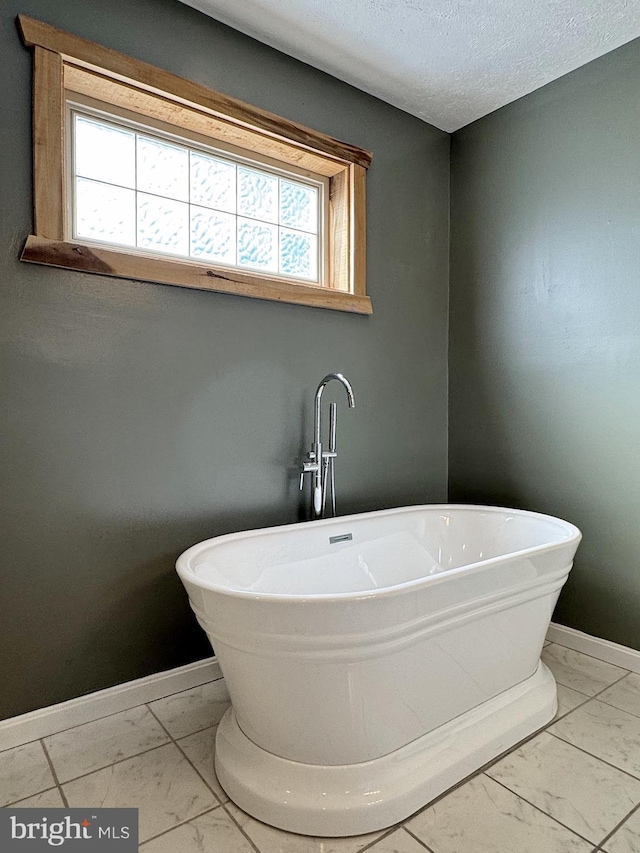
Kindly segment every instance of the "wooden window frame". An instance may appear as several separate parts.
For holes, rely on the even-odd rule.
[[[110,276],[249,296],[258,298],[371,315],[371,301],[366,294],[366,263],[365,193],[366,171],[372,161],[370,153],[120,53],[21,15],[19,21],[24,44],[34,49],[33,100],[34,200],[34,233],[27,238],[21,260]],[[71,239],[67,211],[65,124],[67,96],[75,93],[136,115],[142,124],[147,120],[164,122],[176,130],[194,133],[251,153],[329,179],[328,276],[327,285],[302,284],[283,278],[177,258],[146,255]]]

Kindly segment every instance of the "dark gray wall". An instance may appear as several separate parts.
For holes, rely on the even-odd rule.
[[[450,385],[450,498],[513,505],[556,514],[581,526],[585,536],[554,617],[559,622],[640,650],[640,151],[640,42],[636,41],[454,134],[452,142],[452,231]]]
[[[0,12],[2,127],[2,180],[0,230],[0,339],[4,388],[0,417],[2,489],[0,716],[9,716],[210,655],[173,568],[181,550],[205,537],[245,528],[296,521],[302,515],[294,462],[311,441],[313,392],[323,374],[340,369],[351,379],[358,399],[355,411],[340,408],[339,513],[446,499],[448,231],[449,135],[229,29],[172,0],[4,0]],[[373,151],[374,160],[368,179],[368,286],[375,312],[371,318],[185,289],[99,277],[22,264],[17,259],[31,227],[31,54],[21,45],[14,19],[20,11]]]

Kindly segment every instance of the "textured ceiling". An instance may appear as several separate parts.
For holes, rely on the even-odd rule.
[[[329,73],[446,131],[453,131],[640,35],[640,0],[436,0],[182,0],[189,5],[261,41]]]

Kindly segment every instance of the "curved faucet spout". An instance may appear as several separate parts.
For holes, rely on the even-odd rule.
[[[318,386],[315,397],[314,428],[314,443],[319,446],[321,439],[320,433],[321,417],[321,402],[324,389],[329,382],[335,380],[341,383],[345,389],[348,399],[348,404],[350,408],[355,408],[355,396],[350,382],[341,373],[332,373],[325,376],[321,381]]]

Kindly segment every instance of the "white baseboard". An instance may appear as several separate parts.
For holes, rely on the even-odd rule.
[[[40,709],[15,717],[0,721],[0,751],[44,737],[173,694],[221,678],[222,674],[216,658],[212,657],[194,663],[118,685],[51,706]]]
[[[547,640],[629,670],[640,674],[640,652],[625,646],[589,635],[574,629],[552,622],[547,633]]]

